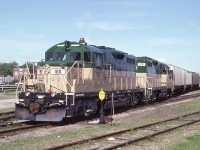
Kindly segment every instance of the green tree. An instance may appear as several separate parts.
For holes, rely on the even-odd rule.
[[[7,63],[0,63],[0,75],[8,76],[8,75],[12,76],[13,72],[13,68],[18,67],[18,63],[14,61],[13,62]]]
[[[28,68],[30,69],[34,68],[33,67],[33,63],[28,63]],[[27,66],[26,62],[25,65],[24,63],[21,67],[20,65],[20,68],[26,68]],[[37,66],[35,65],[34,65],[35,68]]]

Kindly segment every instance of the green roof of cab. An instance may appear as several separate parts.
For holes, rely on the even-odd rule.
[[[154,68],[156,72],[154,73],[159,74],[168,74],[169,67],[168,65],[158,61],[149,57],[143,56],[145,57],[137,57],[137,73],[149,73],[151,72],[151,68]]]

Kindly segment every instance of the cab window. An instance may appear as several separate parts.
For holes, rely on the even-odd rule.
[[[64,57],[64,54],[61,52],[57,52],[56,55],[56,60],[59,61],[63,61]]]
[[[46,60],[49,61],[49,60],[53,60],[53,53],[51,52],[47,52],[46,55]]]
[[[93,55],[94,65],[96,67],[102,67],[102,55],[98,53],[94,53]]]
[[[79,52],[71,52],[70,55],[70,59],[73,60],[80,60],[81,58],[81,53]]]
[[[91,62],[90,53],[91,52],[84,52],[84,61],[89,62]]]

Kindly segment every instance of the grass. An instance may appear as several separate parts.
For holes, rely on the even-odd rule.
[[[199,150],[200,148],[200,135],[194,135],[196,136],[192,136],[188,138],[187,139],[186,141],[175,145],[175,146],[170,147],[168,150]]]
[[[16,92],[14,91],[5,91],[5,95],[8,96],[16,96]]]
[[[0,109],[0,113],[11,112],[9,111],[14,111],[16,109],[13,107],[9,108],[6,108]]]
[[[195,111],[199,111],[200,109],[199,105],[200,107],[200,101],[192,101],[189,103],[184,103],[177,105],[176,106],[175,110],[178,112],[183,112],[192,111],[190,110]]]
[[[0,93],[0,99],[9,99],[12,98],[10,99],[16,98],[16,92],[14,91],[6,91],[2,93]]]
[[[1,142],[0,141],[0,146],[2,150],[13,149],[19,150],[36,149],[41,149],[47,147],[45,148],[52,146],[56,144],[69,142],[73,140],[83,139],[88,137],[96,135],[96,132],[100,131],[102,131],[105,129],[98,128],[98,131],[97,130],[96,126],[87,126],[82,129],[76,129],[60,133],[54,133],[54,134],[42,137],[34,138],[35,137],[29,138],[28,138],[25,140],[18,140],[11,142],[8,144]],[[89,141],[92,143],[95,141]],[[110,128],[112,128],[111,126]],[[78,145],[77,147],[79,147]]]

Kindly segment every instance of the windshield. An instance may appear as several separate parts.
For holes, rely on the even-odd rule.
[[[70,59],[73,60],[80,60],[81,58],[81,53],[79,52],[71,52],[70,55]]]
[[[49,60],[53,60],[53,53],[51,52],[47,52],[46,55],[46,60],[49,61]]]
[[[64,56],[66,56],[61,52],[57,52],[56,55],[56,61],[63,61],[64,60]]]

